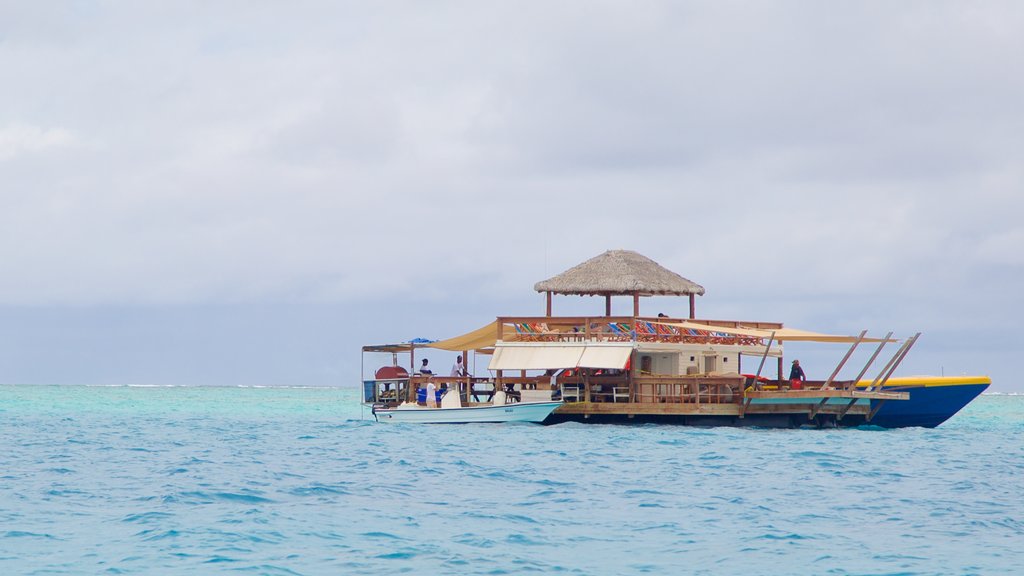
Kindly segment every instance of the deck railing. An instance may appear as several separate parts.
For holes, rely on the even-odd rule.
[[[741,398],[745,379],[740,376],[720,376],[690,375],[688,376],[639,376],[634,381],[636,392],[635,397],[637,402],[648,403],[718,404],[739,403]]]
[[[714,329],[743,327],[768,330],[781,328],[781,323],[723,321],[699,319],[678,319],[659,317],[608,316],[589,317],[498,317],[499,340],[508,341],[551,342],[611,342],[620,341],[745,345],[766,345],[765,340],[757,337],[733,334]],[[708,328],[682,328],[665,324],[684,322],[700,324]]]

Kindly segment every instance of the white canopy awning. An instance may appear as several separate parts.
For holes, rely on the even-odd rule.
[[[549,345],[539,345],[535,343],[500,343],[496,345],[488,370],[541,370],[573,368],[580,367],[591,368],[622,369],[626,364],[633,349],[632,344],[606,345],[567,344]]]
[[[581,345],[573,346],[507,346],[497,345],[488,367],[491,370],[544,370],[576,367],[583,354],[585,347]]]
[[[730,327],[697,323],[683,321],[685,322],[654,322],[658,324],[702,332],[731,334],[735,335],[750,336],[766,339],[771,338],[774,332],[774,341],[798,341],[821,342],[852,343],[858,340],[857,336],[823,334],[791,328],[779,328],[775,329],[738,327]],[[860,342],[883,342],[881,338],[864,337]],[[894,342],[898,340],[890,339],[885,342]]]
[[[629,358],[632,351],[632,346],[587,346],[584,352],[578,363],[579,367],[589,368],[620,369],[624,368]]]

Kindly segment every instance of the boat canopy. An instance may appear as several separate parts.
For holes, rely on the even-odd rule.
[[[825,334],[792,328],[780,328],[773,330],[761,328],[719,326],[688,321],[666,322],[651,321],[655,324],[708,333],[720,333],[768,339],[774,334],[775,342],[798,341],[832,343],[853,343],[859,339],[855,336]],[[433,342],[418,339],[410,342],[395,344],[363,346],[364,352],[408,352],[416,348],[426,347],[457,352],[472,350],[482,353],[489,353],[498,344],[497,335],[498,322],[494,321],[480,328],[458,336]],[[569,357],[555,357],[553,352],[544,352],[546,360],[536,360],[531,363],[560,364],[556,366],[545,366],[537,369],[550,369],[580,367],[605,368],[618,368],[622,366],[596,364],[616,364],[621,353],[613,354],[607,351],[609,345],[562,344],[560,348],[577,350],[581,353],[577,360],[583,359],[583,364],[567,364]],[[899,340],[865,337],[860,342],[896,342]],[[514,327],[507,323],[505,334],[514,333]],[[517,366],[500,369],[521,369]],[[510,342],[503,342],[506,349]],[[522,369],[535,369],[531,366]],[[540,349],[532,345],[533,350]]]
[[[493,370],[541,370],[576,368],[624,369],[633,349],[632,343],[598,344],[570,344],[538,345],[534,343],[501,343],[496,347],[488,369]]]
[[[417,347],[422,347],[409,343],[403,343],[399,344],[366,345],[362,347],[362,352],[371,352],[394,353],[409,352]]]
[[[774,330],[739,327],[728,327],[683,321],[685,322],[654,322],[658,324],[691,330],[741,335],[762,338],[771,338],[773,333],[775,341],[795,341],[841,343],[851,343],[859,341],[857,336],[837,335],[824,334],[792,328],[779,328]],[[893,339],[873,338],[865,337],[859,342],[897,342]]]
[[[498,321],[489,323],[485,326],[465,334],[451,338],[430,343],[426,346],[433,348],[451,351],[479,350],[485,348],[490,348],[494,347],[497,340],[497,331]]]

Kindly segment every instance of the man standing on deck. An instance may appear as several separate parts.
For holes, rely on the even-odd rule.
[[[436,388],[432,380],[428,378],[425,386],[426,390],[425,399],[425,403],[428,408],[437,408],[436,397]]]
[[[450,376],[455,377],[461,377],[466,375],[465,369],[461,355],[458,355],[455,363],[452,368]]]
[[[791,383],[799,382],[801,384],[806,381],[806,377],[804,372],[800,365],[799,360],[793,360],[790,374],[789,379]]]

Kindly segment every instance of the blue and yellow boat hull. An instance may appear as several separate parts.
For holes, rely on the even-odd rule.
[[[885,384],[884,391],[908,392],[910,396],[909,400],[884,402],[879,406],[872,405],[879,409],[869,420],[862,416],[843,420],[842,425],[872,425],[889,428],[910,427],[936,427],[950,418],[990,386],[991,378],[983,376],[964,376],[960,377],[893,377]],[[871,381],[863,381],[857,384],[859,388],[866,388]]]

